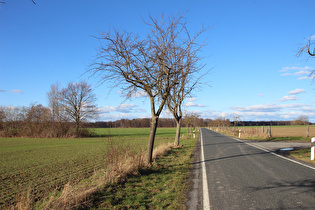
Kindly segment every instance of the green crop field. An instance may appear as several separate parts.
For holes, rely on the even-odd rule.
[[[0,138],[0,208],[2,209],[14,205],[20,198],[20,193],[30,188],[35,201],[40,199],[46,196],[55,189],[60,190],[66,183],[77,182],[92,175],[94,171],[105,168],[107,163],[106,156],[109,146],[115,147],[122,152],[126,150],[132,150],[136,152],[143,152],[146,148],[150,128],[131,128],[125,129],[119,128],[112,128],[110,129],[93,129],[96,137],[74,139],[53,139],[31,138]],[[155,146],[169,142],[173,142],[175,134],[175,128],[158,128],[156,137]]]

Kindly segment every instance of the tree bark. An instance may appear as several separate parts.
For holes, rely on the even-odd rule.
[[[148,144],[147,155],[147,164],[151,164],[152,160],[153,149],[154,145],[155,136],[158,122],[159,117],[157,116],[153,116],[151,120],[151,126],[149,138]]]
[[[75,134],[77,138],[80,137],[79,132],[80,123],[77,119],[76,121],[75,124]]]
[[[175,146],[179,146],[180,134],[181,122],[181,118],[175,119],[176,121],[177,127],[176,131],[175,142],[174,141]]]

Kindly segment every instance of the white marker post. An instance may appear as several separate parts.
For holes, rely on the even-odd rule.
[[[241,130],[239,130],[239,139],[241,136]]]
[[[311,138],[311,160],[314,160],[315,144],[315,137]]]

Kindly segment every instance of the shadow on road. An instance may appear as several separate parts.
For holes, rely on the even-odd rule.
[[[302,189],[303,189],[302,192],[309,193],[314,193],[315,191],[315,180],[313,179],[306,179],[308,180],[303,180],[291,182],[273,182],[266,186],[262,187],[252,187],[251,189],[255,191],[265,190],[276,189],[282,188],[281,192],[282,191],[293,190],[297,188]]]

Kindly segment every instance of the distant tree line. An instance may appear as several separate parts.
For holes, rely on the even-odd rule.
[[[114,121],[101,121],[85,123],[84,126],[90,128],[150,128],[151,118],[138,118],[136,119],[122,119]],[[193,129],[195,127],[207,127],[210,120],[211,119],[206,119],[198,118],[194,119],[194,122],[189,119],[190,118],[184,117],[183,120],[182,127],[188,127]],[[158,122],[158,127],[175,127],[178,125],[177,124],[174,118],[160,118]]]
[[[82,127],[82,123],[94,118],[97,117],[97,110],[94,103],[96,99],[93,93],[90,85],[83,81],[76,83],[71,82],[64,88],[60,88],[58,83],[51,85],[51,89],[47,94],[49,105],[47,108],[40,104],[33,104],[29,106],[18,107],[8,106],[0,106],[0,136],[9,137],[40,137],[49,138],[58,137],[56,138],[65,137],[76,137],[89,135],[88,130],[80,129]]]
[[[290,125],[310,125],[313,124],[300,118],[290,121],[230,121],[229,118],[224,119],[220,118],[214,119],[207,119],[209,118],[204,119],[199,117],[192,117],[189,115],[185,115],[182,122],[181,127],[187,127],[191,130],[193,130],[197,127],[221,127],[244,126],[278,126],[283,125],[281,126]],[[83,127],[90,128],[145,128],[149,128],[151,120],[150,118],[138,118],[136,119],[122,119],[114,121],[101,121],[85,123]],[[174,118],[160,118],[159,120],[158,127],[176,127],[177,125]]]

